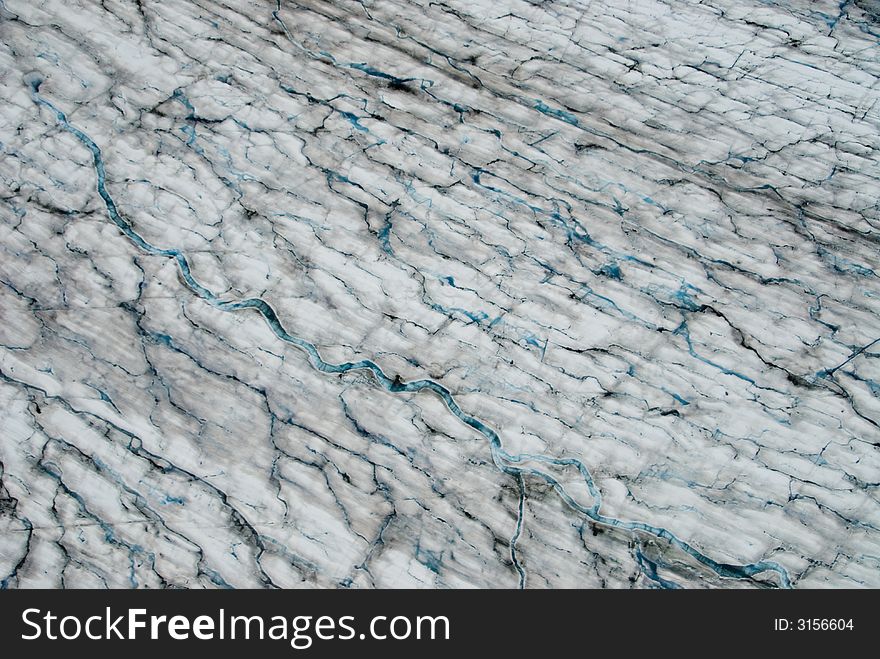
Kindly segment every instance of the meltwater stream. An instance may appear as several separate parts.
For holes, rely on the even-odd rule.
[[[287,332],[272,307],[261,298],[249,298],[236,301],[222,299],[195,278],[185,255],[180,250],[159,248],[146,241],[120,214],[105,185],[106,173],[101,150],[89,136],[68,122],[66,115],[38,93],[43,80],[39,76],[31,75],[25,77],[35,103],[52,111],[59,125],[74,136],[91,152],[97,177],[97,191],[105,203],[109,218],[129,240],[146,253],[174,259],[184,282],[195,294],[213,306],[224,311],[257,310],[277,337],[305,352],[314,368],[325,373],[338,374],[358,370],[369,371],[384,389],[393,393],[431,391],[440,398],[453,415],[485,437],[489,444],[494,464],[503,472],[515,476],[520,484],[523,475],[531,475],[544,479],[557,493],[567,505],[596,523],[628,531],[644,533],[666,541],[722,577],[744,579],[766,572],[776,572],[782,587],[791,588],[791,581],[785,568],[775,562],[765,561],[743,565],[719,563],[664,528],[637,521],[628,521],[606,516],[600,512],[601,496],[586,465],[574,458],[553,458],[540,455],[522,454],[514,455],[505,451],[497,433],[482,422],[463,411],[447,388],[432,380],[424,379],[402,382],[399,377],[391,378],[376,363],[369,359],[335,364],[325,361],[314,344]],[[527,462],[540,463],[561,467],[576,467],[593,499],[592,506],[586,506],[574,500],[556,479],[540,470],[518,465]],[[524,582],[524,575],[515,554],[515,543],[521,529],[522,513],[520,505],[520,514],[511,544],[512,561],[520,574],[520,587]]]

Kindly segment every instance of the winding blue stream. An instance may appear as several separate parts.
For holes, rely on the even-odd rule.
[[[357,370],[369,371],[384,389],[393,393],[431,391],[441,399],[453,415],[479,433],[488,441],[494,463],[500,470],[517,478],[519,483],[525,474],[545,479],[567,505],[596,523],[627,531],[644,533],[667,541],[722,577],[742,579],[750,578],[767,571],[776,573],[782,586],[789,589],[791,585],[787,570],[775,562],[765,561],[744,565],[718,563],[666,529],[638,521],[626,521],[603,515],[600,511],[602,499],[586,465],[578,459],[525,454],[514,455],[505,451],[497,433],[482,422],[463,411],[447,388],[432,380],[424,379],[402,382],[398,377],[390,378],[376,363],[369,359],[335,364],[325,361],[314,344],[287,332],[272,307],[261,298],[249,298],[236,301],[224,300],[200,283],[194,276],[184,253],[176,249],[164,249],[153,245],[140,236],[120,214],[105,185],[106,171],[100,148],[90,137],[68,122],[66,115],[38,93],[43,79],[32,75],[24,81],[31,86],[31,96],[35,103],[52,111],[59,125],[74,136],[91,152],[97,177],[97,190],[106,205],[109,218],[129,240],[146,253],[174,259],[184,282],[195,294],[213,306],[224,311],[257,310],[279,339],[295,346],[305,353],[314,368],[324,373],[339,374]],[[574,500],[560,483],[547,473],[520,465],[525,462],[535,462],[561,467],[576,467],[593,499],[592,506],[586,506]],[[514,541],[519,534],[522,521],[521,501]],[[520,586],[524,580],[522,569],[514,557],[514,564],[520,574]]]

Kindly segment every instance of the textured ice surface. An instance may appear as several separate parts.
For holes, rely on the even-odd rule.
[[[644,587],[880,586],[880,255],[880,105],[880,6],[875,2],[522,2],[243,2],[2,0],[0,21],[0,586]]]

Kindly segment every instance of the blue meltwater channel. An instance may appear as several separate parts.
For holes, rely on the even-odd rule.
[[[430,391],[440,398],[454,416],[488,440],[494,463],[500,470],[517,478],[519,484],[523,475],[532,475],[543,479],[551,486],[568,506],[598,524],[627,531],[643,533],[666,541],[722,577],[746,579],[767,571],[776,573],[782,587],[791,588],[791,581],[785,568],[771,560],[742,565],[719,563],[664,528],[637,521],[622,520],[603,515],[600,511],[602,497],[586,465],[575,458],[558,458],[529,454],[512,454],[504,450],[498,434],[481,421],[464,412],[448,389],[435,381],[423,379],[406,382],[388,376],[376,363],[369,359],[334,364],[324,360],[315,345],[286,331],[271,305],[258,297],[238,300],[224,300],[197,280],[184,253],[179,249],[158,247],[146,241],[119,212],[114,200],[107,190],[105,166],[100,148],[89,136],[70,123],[64,113],[38,93],[43,80],[32,74],[26,77],[34,103],[50,110],[61,128],[70,133],[91,152],[97,179],[97,192],[104,201],[109,218],[132,243],[148,254],[174,259],[183,281],[192,292],[213,306],[223,311],[254,310],[260,313],[278,339],[295,346],[305,353],[314,368],[324,373],[337,374],[358,370],[369,371],[381,387],[392,393]],[[576,468],[593,499],[592,506],[586,506],[574,500],[558,480],[541,470],[523,466],[526,462]],[[523,508],[520,504],[520,517],[510,546],[514,565],[521,570],[515,555],[515,541],[521,530]]]

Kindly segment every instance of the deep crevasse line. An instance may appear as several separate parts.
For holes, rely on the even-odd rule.
[[[483,436],[489,443],[493,462],[502,472],[515,476],[520,483],[523,475],[533,475],[546,481],[569,507],[597,523],[626,531],[641,532],[665,540],[722,577],[744,579],[766,572],[776,572],[783,588],[790,588],[792,584],[785,568],[772,560],[742,565],[719,563],[664,528],[637,521],[620,520],[600,514],[601,494],[584,462],[574,458],[553,458],[541,455],[523,454],[513,455],[504,450],[498,434],[478,419],[464,412],[446,387],[432,380],[424,379],[402,382],[399,377],[391,378],[374,361],[367,359],[336,364],[325,361],[315,345],[290,333],[285,329],[273,308],[261,298],[248,298],[236,301],[224,300],[200,283],[194,276],[184,253],[177,249],[164,249],[151,244],[138,234],[120,214],[112,197],[106,189],[106,172],[101,150],[89,136],[71,124],[64,113],[38,93],[43,80],[38,75],[28,74],[24,81],[30,88],[33,102],[52,111],[58,124],[75,137],[91,152],[97,179],[97,190],[105,204],[110,219],[130,241],[146,253],[174,259],[184,282],[195,294],[213,306],[224,311],[257,310],[277,337],[305,352],[314,368],[324,373],[339,374],[355,370],[369,371],[383,388],[392,393],[429,391],[441,398],[452,414]],[[595,502],[588,507],[575,501],[554,477],[537,469],[516,466],[524,462],[537,462],[560,467],[576,467]],[[521,565],[514,559],[521,583],[524,579]],[[521,514],[518,518],[515,538],[520,534]]]

